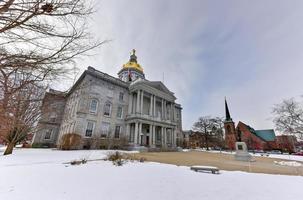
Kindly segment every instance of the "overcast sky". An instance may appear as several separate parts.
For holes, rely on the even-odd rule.
[[[273,128],[271,109],[273,105],[291,97],[300,97],[303,93],[303,81],[302,77],[303,67],[303,1],[295,1],[261,0],[257,1],[185,0],[130,0],[103,0],[98,3],[91,27],[95,36],[102,39],[111,39],[112,41],[98,49],[95,56],[77,62],[82,71],[89,65],[116,77],[123,64],[128,61],[130,52],[134,47],[137,51],[138,61],[142,66],[148,80],[162,81],[164,73],[164,83],[177,96],[177,102],[182,104],[183,110],[183,129],[190,129],[197,118],[205,115],[224,116],[224,96],[226,96],[229,104],[231,114],[235,122],[240,120],[258,129]]]

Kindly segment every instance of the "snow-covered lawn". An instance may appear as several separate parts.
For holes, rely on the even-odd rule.
[[[111,162],[103,161],[93,161],[83,165],[73,166],[64,163],[72,160],[84,158],[89,159],[97,159],[104,158],[107,151],[60,151],[44,149],[20,149],[15,151],[13,155],[7,156],[0,156],[0,199],[11,200],[28,200],[26,199],[34,200],[39,199],[48,200],[89,200],[100,199],[105,200],[109,199],[116,200],[129,199],[134,200],[138,199],[157,200],[190,200],[194,199],[201,200],[205,199],[214,200],[233,200],[237,199],[254,200],[300,200],[303,196],[303,177],[295,176],[272,175],[222,171],[220,175],[215,175],[208,173],[199,173],[189,170],[189,167],[180,167],[172,165],[153,163],[128,163],[120,167],[113,166]]]
[[[288,160],[299,161],[303,162],[303,156],[292,155],[286,154],[269,154],[269,156],[267,157],[272,158],[276,158]],[[261,154],[257,154],[258,153],[254,154],[251,155],[255,156],[261,156]]]
[[[300,161],[303,162],[303,156],[292,155],[286,154],[268,154],[268,156],[263,155],[259,153],[254,153],[256,154],[250,153],[253,156],[260,157],[260,156],[272,158],[276,158],[288,160]],[[222,152],[215,150],[211,150],[207,151],[204,149],[195,149],[191,151],[200,151],[212,153],[216,153],[231,154],[235,154],[235,151],[232,152],[228,151],[220,151]],[[190,151],[192,150],[184,149],[184,152]]]

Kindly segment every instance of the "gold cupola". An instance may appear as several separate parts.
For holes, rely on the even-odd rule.
[[[123,65],[123,69],[133,69],[138,70],[138,71],[143,73],[143,69],[140,64],[138,64],[137,60],[137,56],[135,55],[136,51],[134,48],[132,51],[132,54],[131,54],[129,62],[127,62],[127,63]]]
[[[129,60],[126,64],[124,64],[122,68],[118,73],[119,79],[126,82],[131,82],[136,80],[140,78],[143,79],[145,79],[145,75],[143,71],[143,69],[137,61],[137,56],[135,55],[136,51],[137,50],[133,49]]]

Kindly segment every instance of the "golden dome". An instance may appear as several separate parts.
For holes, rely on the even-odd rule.
[[[137,63],[137,58],[135,54],[136,50],[135,52],[135,49],[133,49],[132,54],[130,57],[129,63],[128,61],[127,63],[123,65],[123,69],[133,69],[137,70],[141,72],[143,72],[143,69],[140,64]]]
[[[140,64],[133,62],[127,62],[127,63],[123,65],[123,68],[127,69],[132,68],[140,71],[143,72],[143,69],[140,65]]]

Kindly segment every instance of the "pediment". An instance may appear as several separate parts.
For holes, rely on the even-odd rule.
[[[156,91],[160,91],[158,92],[166,95],[169,96],[170,96],[171,99],[176,99],[173,92],[172,92],[160,81],[149,81],[141,79],[134,81],[132,85],[131,83],[131,86],[136,86],[137,84],[137,86],[141,85],[141,87],[144,87],[144,85],[149,86],[147,87],[152,88]]]
[[[166,93],[170,93],[173,94],[162,82],[158,81],[149,81],[145,83],[161,91]]]

